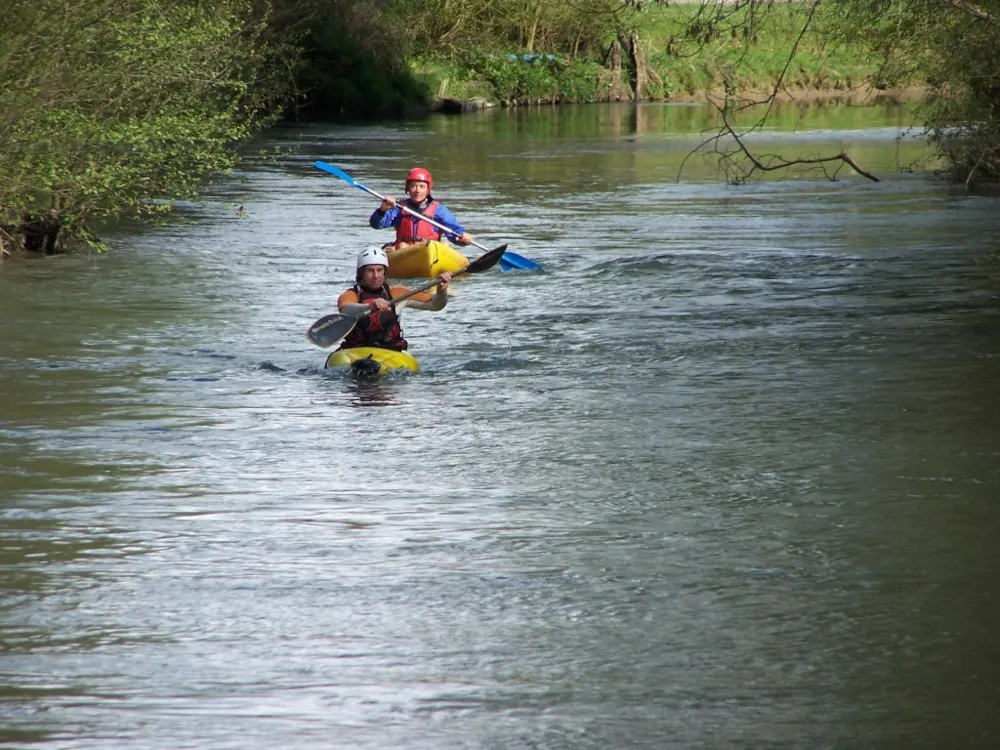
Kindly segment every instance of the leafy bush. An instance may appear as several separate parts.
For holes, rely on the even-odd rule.
[[[37,236],[44,235],[46,251],[59,250],[63,235],[102,247],[86,227],[88,219],[111,217],[155,218],[166,214],[176,200],[195,200],[207,176],[231,168],[239,158],[234,146],[249,139],[279,115],[288,83],[281,71],[295,70],[291,47],[277,34],[268,36],[268,14],[248,0],[216,0],[212,3],[163,3],[156,0],[109,0],[99,3],[72,3],[67,0],[39,0],[31,3],[8,3],[0,30],[0,172],[0,229],[9,242],[19,234],[29,248]]]
[[[557,87],[561,99],[570,102],[592,102],[597,98],[598,85],[603,68],[599,63],[593,61],[579,60],[568,63],[557,77]]]
[[[304,92],[304,101],[300,103],[300,110],[312,117],[320,119],[365,118],[402,115],[414,108],[427,106],[431,97],[427,86],[414,78],[409,69],[401,63],[385,59],[375,52],[362,49],[341,25],[333,23],[314,26],[306,40],[306,63],[299,77],[299,86]]]
[[[477,53],[467,57],[463,62],[468,77],[480,79],[488,85],[491,96],[497,100],[518,103],[549,102],[567,101],[572,102],[592,102],[596,98],[600,73],[603,68],[596,62],[581,60],[568,62],[552,54]]]

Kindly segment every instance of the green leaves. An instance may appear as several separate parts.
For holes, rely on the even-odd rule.
[[[105,216],[144,217],[169,211],[173,200],[195,200],[204,177],[233,167],[237,156],[234,148],[277,118],[286,86],[276,75],[282,62],[288,71],[290,48],[265,37],[267,16],[250,0],[39,0],[33,3],[0,0],[0,106],[0,224],[15,225],[24,216],[52,210],[76,236],[95,245],[83,228],[87,219]]]
[[[974,2],[937,2],[933,0],[887,0],[877,3],[866,0],[843,0],[835,5],[839,15],[826,31],[834,38],[852,39],[860,34],[877,65],[877,75],[872,82],[878,87],[926,83],[930,90],[919,110],[924,119],[928,133],[949,165],[950,177],[967,182],[1000,182],[1000,23],[1000,0],[978,0]]]

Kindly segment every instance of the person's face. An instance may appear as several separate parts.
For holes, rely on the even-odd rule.
[[[386,267],[379,265],[366,265],[361,270],[361,280],[363,285],[367,288],[373,290],[379,289],[384,284],[386,276]]]
[[[410,200],[415,203],[419,203],[426,199],[429,193],[429,187],[427,182],[416,180],[407,181],[406,187]]]

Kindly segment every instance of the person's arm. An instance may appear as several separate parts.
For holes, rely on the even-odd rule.
[[[368,306],[358,301],[358,296],[354,289],[348,289],[341,294],[338,299],[338,310],[342,313],[350,315],[356,315],[369,310]]]
[[[338,301],[338,310],[342,313],[350,315],[358,315],[362,313],[385,310],[389,308],[389,303],[380,298],[374,298],[366,303],[359,302],[357,294],[354,289],[348,289],[339,296]]]
[[[394,226],[401,214],[401,210],[398,206],[394,204],[389,209],[384,209],[385,201],[371,215],[369,221],[370,226],[375,229],[385,229]]]
[[[439,203],[439,204],[434,216],[435,221],[448,227],[452,231],[449,233],[445,233],[445,236],[462,245],[467,245],[471,243],[472,239],[461,224],[459,224],[456,218],[448,208]]]
[[[439,280],[434,295],[426,291],[417,294],[397,304],[396,308],[398,314],[405,306],[410,306],[417,310],[438,311],[444,308],[448,301],[448,288],[452,273],[445,272],[438,276]],[[391,293],[394,298],[409,291],[406,287],[392,287]]]

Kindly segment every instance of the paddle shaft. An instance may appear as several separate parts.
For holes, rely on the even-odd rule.
[[[383,201],[388,201],[387,197],[371,189],[357,181],[347,173],[335,166],[322,161],[317,161],[313,164],[319,169],[335,176],[348,184],[358,188]],[[543,267],[536,262],[512,252],[504,252],[501,265],[506,271],[515,268],[529,270],[539,270]],[[403,211],[429,223],[439,229],[451,234],[456,234],[453,230],[416,211],[404,205],[395,204]],[[484,251],[489,248],[474,240],[469,240],[471,244]]]
[[[310,326],[307,335],[311,342],[322,348],[326,348],[336,343],[348,335],[353,328],[373,310],[368,309],[353,313],[335,313],[319,319]],[[393,307],[399,303],[416,295],[434,286],[440,282],[437,278],[409,290],[405,293],[389,300],[389,304]],[[464,270],[452,274],[453,277],[462,274]],[[316,338],[322,334],[321,338]]]
[[[308,330],[307,335],[310,341],[321,348],[328,348],[346,336],[370,310],[363,310],[353,314],[337,313],[325,316],[314,322]],[[506,249],[506,245],[502,245],[469,262],[468,266],[451,274],[452,278],[468,273],[475,273],[489,269],[498,263]],[[389,304],[393,306],[438,284],[440,279],[435,279],[417,286],[390,300]]]
[[[451,234],[455,234],[454,230],[415,210],[396,201],[395,205],[402,211],[420,219],[443,231],[447,232]],[[387,197],[359,183],[355,182],[355,186],[384,201],[388,200]],[[489,248],[474,240],[470,240],[470,244],[484,251],[488,251]]]
[[[393,306],[422,292],[433,287],[439,283],[439,279],[434,279],[409,290],[409,291],[390,300],[390,305]],[[451,273],[453,278],[465,273],[465,269]]]

